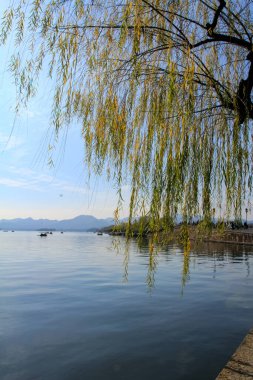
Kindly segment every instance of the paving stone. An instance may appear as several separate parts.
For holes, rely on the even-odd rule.
[[[237,350],[233,355],[229,361],[221,372],[215,380],[253,380],[253,331],[252,329],[245,338]]]

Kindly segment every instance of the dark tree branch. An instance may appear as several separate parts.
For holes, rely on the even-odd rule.
[[[208,31],[208,36],[211,37],[214,42],[218,42],[218,41],[222,42],[226,42],[232,44],[245,48],[250,51],[252,47],[252,44],[249,42],[243,39],[242,39],[232,36],[222,34],[213,32],[210,28]]]
[[[218,20],[221,13],[223,9],[224,8],[226,7],[226,3],[225,0],[220,0],[220,4],[215,13],[214,18],[212,24],[207,23],[206,27],[208,31],[208,35],[211,36],[212,36],[212,34],[217,25]]]
[[[208,36],[213,40],[210,40],[213,42],[220,41],[225,42],[239,46],[243,47],[251,51],[252,45],[250,42],[240,38],[219,33],[215,33],[214,31],[217,25],[219,17],[220,17],[223,10],[226,6],[226,2],[224,0],[220,0],[220,4],[215,13],[212,24],[208,23],[207,22],[206,27]],[[202,43],[200,42],[197,46],[210,42],[209,38],[203,42]]]
[[[150,24],[140,26],[142,33],[163,34],[166,39],[173,41],[172,45],[164,42],[163,44],[140,52],[129,60],[124,62],[120,68],[130,65],[132,60],[137,58],[141,59],[156,52],[168,49],[168,47],[173,47],[179,50],[191,49],[193,54],[194,60],[198,59],[193,50],[199,47],[203,47],[219,43],[233,44],[240,48],[245,49],[249,52],[247,58],[250,62],[250,67],[247,79],[242,79],[239,84],[237,92],[233,94],[217,80],[212,75],[202,62],[198,61],[198,67],[202,66],[203,74],[211,83],[216,95],[223,107],[236,112],[238,116],[240,125],[248,118],[253,118],[253,105],[251,101],[251,94],[253,87],[253,60],[252,45],[250,37],[245,26],[236,14],[229,10],[226,11],[240,24],[249,39],[244,39],[242,35],[236,30],[232,22],[224,11],[226,7],[226,0],[219,0],[219,6],[215,8],[202,0],[200,1],[214,13],[213,20],[205,26],[200,23],[186,16],[163,9],[158,8],[155,4],[149,0],[142,0],[146,7],[151,9],[158,16],[164,18],[170,27],[162,27]],[[182,26],[180,27],[168,17],[173,14],[183,21],[192,23],[207,31],[207,37],[193,44],[188,39]],[[72,29],[93,29],[97,28],[101,30],[106,29],[123,29],[121,24],[111,25],[107,24],[95,25],[71,25],[61,26],[60,29],[68,32]],[[234,35],[226,34],[216,30],[219,20],[220,20],[233,30]],[[194,81],[204,87],[204,83],[197,75]],[[134,25],[130,24],[125,26],[129,31],[134,29]]]
[[[242,124],[246,119],[247,118],[253,118],[253,108],[251,100],[251,93],[253,86],[253,52],[250,52],[247,57],[247,58],[250,62],[250,67],[247,79],[246,80],[242,79],[240,82],[239,87],[237,93],[237,98],[236,105],[239,119],[239,123]]]
[[[215,29],[217,25],[219,17],[220,17],[223,10],[226,6],[225,0],[219,0],[220,4],[215,13],[212,24],[208,23],[206,24],[207,34],[212,39],[207,39],[199,42],[192,47],[196,47],[212,42],[220,41],[225,42],[236,45],[240,47],[245,48],[250,51],[246,59],[250,61],[250,67],[247,79],[246,80],[242,79],[239,84],[238,90],[236,96],[235,102],[228,101],[222,98],[220,91],[216,90],[219,97],[222,101],[225,107],[232,110],[234,110],[238,113],[239,124],[241,124],[248,118],[253,118],[253,106],[251,100],[251,93],[253,86],[253,57],[252,46],[251,42],[247,41],[243,39],[232,36],[225,35],[220,33],[215,33]]]

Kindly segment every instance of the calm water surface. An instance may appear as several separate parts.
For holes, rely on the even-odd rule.
[[[184,255],[180,247],[172,245],[149,258],[147,246],[138,249],[136,242],[131,241],[128,251],[115,246],[112,237],[81,233],[56,233],[46,238],[40,238],[33,232],[4,233],[0,230],[0,380],[7,380],[117,380],[213,380],[247,332],[253,325],[253,249],[234,246],[211,245],[202,247],[188,255]],[[118,241],[124,248],[124,239]]]

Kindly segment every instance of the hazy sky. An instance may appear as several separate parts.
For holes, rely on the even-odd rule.
[[[54,168],[48,167],[48,146],[52,132],[50,125],[50,98],[52,83],[44,77],[36,98],[31,101],[27,109],[22,110],[17,118],[14,111],[15,103],[15,87],[8,71],[8,62],[11,52],[11,41],[4,47],[0,47],[0,132],[0,219],[7,218],[23,217],[64,219],[82,214],[89,214],[99,217],[108,217],[112,216],[117,203],[117,197],[111,183],[99,178],[91,178],[88,185],[88,174],[84,162],[84,151],[81,136],[81,127],[73,124],[68,131],[63,131],[61,138],[54,153]],[[10,0],[0,0],[0,16],[8,4]],[[125,193],[127,198],[128,192],[126,188]],[[127,216],[125,211],[121,216]]]

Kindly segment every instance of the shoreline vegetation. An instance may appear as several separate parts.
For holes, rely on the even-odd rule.
[[[167,243],[170,241],[176,241],[185,245],[187,243],[211,242],[233,244],[253,245],[253,225],[232,222],[226,223],[211,223],[207,226],[200,222],[189,224],[180,223],[174,227],[164,228],[162,227],[158,228],[156,232],[150,231],[148,227],[148,223],[144,223],[136,221],[131,225],[125,223],[121,223],[116,225],[103,228],[101,232],[114,236],[118,236],[140,238],[153,238],[155,241]]]

